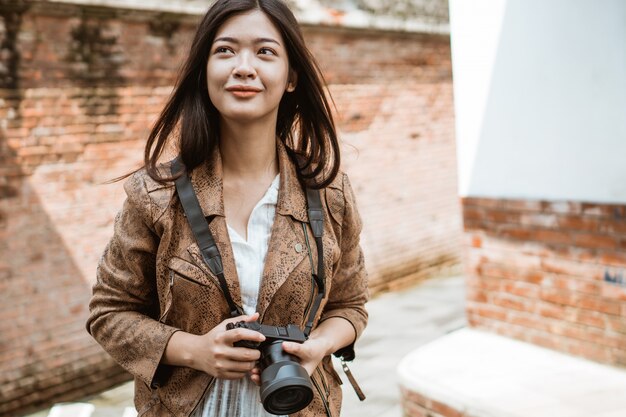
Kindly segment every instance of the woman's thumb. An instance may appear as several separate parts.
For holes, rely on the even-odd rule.
[[[284,350],[290,353],[296,353],[299,351],[300,347],[301,346],[297,343],[289,342],[283,342],[282,345]]]
[[[259,316],[259,314],[260,313],[256,312],[251,315],[245,316],[244,321],[248,322],[252,322],[253,321],[258,320]]]

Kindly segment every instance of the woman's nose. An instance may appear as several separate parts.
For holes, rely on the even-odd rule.
[[[256,75],[256,71],[252,62],[252,57],[247,53],[241,53],[238,57],[234,70],[234,75],[239,78],[254,78]]]

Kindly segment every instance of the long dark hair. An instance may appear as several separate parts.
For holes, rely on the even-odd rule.
[[[202,163],[209,163],[210,157],[218,144],[219,134],[219,113],[209,98],[206,77],[206,66],[212,43],[219,27],[231,16],[253,10],[260,10],[270,19],[280,32],[285,42],[290,66],[297,74],[297,83],[294,91],[283,95],[279,105],[276,133],[285,146],[289,155],[296,165],[299,179],[305,185],[312,188],[325,188],[336,177],[340,163],[339,147],[331,109],[324,90],[325,81],[317,63],[305,44],[300,28],[293,14],[281,0],[218,0],[210,8],[200,23],[192,43],[188,57],[182,69],[173,92],[152,129],[145,148],[144,162],[148,175],[156,181],[164,183],[172,180],[176,177],[160,175],[157,166],[160,158],[168,142],[174,135],[178,137],[181,159],[189,172]]]

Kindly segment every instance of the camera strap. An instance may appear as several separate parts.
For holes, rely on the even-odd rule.
[[[304,334],[308,337],[312,329],[314,321],[325,293],[323,253],[323,243],[322,239],[323,233],[323,212],[320,194],[319,190],[315,190],[306,188],[309,223],[310,225],[316,242],[318,257],[317,274],[312,269],[312,275],[318,287],[318,293],[314,300],[313,304],[310,310],[304,330]],[[305,228],[305,237],[309,254],[311,251]]]
[[[207,219],[205,218],[187,172],[179,156],[172,163],[171,172],[173,176],[183,172],[175,182],[177,193],[187,219],[200,250],[203,259],[213,274],[217,276],[222,291],[229,306],[231,317],[236,317],[243,314],[242,309],[235,304],[230,293],[224,276],[222,259],[214,239],[209,229]],[[324,279],[322,235],[323,231],[323,212],[319,190],[306,189],[309,221],[315,238],[318,254],[318,261],[317,274],[312,270],[313,278],[318,287],[318,293],[311,308],[304,333],[308,337],[318,310],[325,293]],[[308,246],[309,254],[311,249]]]
[[[209,229],[207,220],[204,216],[198,200],[186,170],[178,156],[172,163],[172,175],[182,172],[178,179],[175,180],[175,184],[178,195],[186,217],[201,252],[203,259],[213,274],[217,276],[222,291],[229,306],[231,317],[236,317],[242,315],[243,311],[234,302],[231,296],[224,276],[223,269],[222,259],[214,239]]]

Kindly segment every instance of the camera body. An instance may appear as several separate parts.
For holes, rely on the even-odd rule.
[[[298,358],[285,352],[282,348],[282,341],[303,343],[308,339],[297,325],[289,324],[285,327],[264,325],[257,322],[247,322],[241,321],[236,323],[227,323],[227,330],[242,328],[257,331],[266,337],[265,341],[259,342],[244,340],[236,342],[233,346],[260,350],[261,356],[259,362],[261,372],[261,380],[260,395],[265,410],[272,414],[285,415],[294,413],[306,407],[313,400],[313,388],[308,373],[300,364]]]
[[[250,322],[241,321],[236,323],[227,323],[227,330],[242,328],[253,330],[259,332],[265,336],[266,340],[263,342],[258,342],[243,340],[235,343],[234,346],[255,349],[259,348],[263,345],[269,344],[275,341],[285,341],[303,343],[308,339],[297,325],[289,324],[284,327],[264,325],[257,322],[258,321]]]

